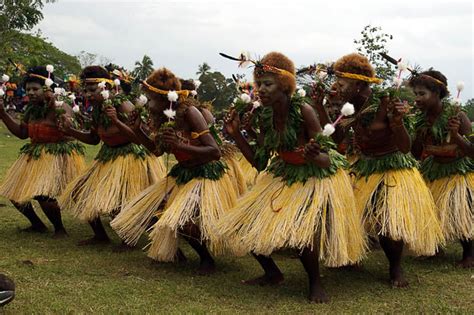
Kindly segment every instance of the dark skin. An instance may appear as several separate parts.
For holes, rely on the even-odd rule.
[[[118,119],[118,114],[116,109],[112,106],[104,108],[104,112],[110,119],[112,124],[106,128],[100,124],[92,127],[90,131],[82,131],[73,128],[70,116],[64,116],[60,125],[61,130],[67,134],[85,143],[93,145],[99,144],[101,140],[106,144],[113,147],[122,145],[132,142],[128,139],[134,139],[135,134],[130,127]],[[82,246],[111,243],[101,221],[100,216],[94,220],[90,221],[89,223],[94,233],[93,237],[79,242],[78,245]],[[92,106],[97,107],[103,106],[104,100],[101,94],[102,89],[98,85],[98,83],[86,83],[84,87],[84,97],[89,101]],[[129,102],[125,102],[117,109],[122,113],[129,114],[133,112],[134,106]]]
[[[273,116],[274,128],[281,133],[286,127],[290,103],[290,94],[282,89],[278,82],[277,78],[272,74],[264,74],[256,79],[255,82],[263,106],[271,106],[273,109]],[[298,140],[299,145],[304,146],[304,154],[307,161],[323,168],[329,167],[330,163],[329,157],[327,153],[321,152],[320,147],[311,137],[322,131],[315,113],[311,106],[305,104],[301,106],[301,111],[303,118],[302,131],[300,134]],[[308,297],[311,302],[321,303],[329,301],[322,287],[320,275],[318,258],[319,254],[319,248],[303,248],[303,250],[300,254],[300,259],[308,275],[310,289],[310,293]],[[264,270],[264,275],[254,279],[244,281],[245,284],[254,285],[275,285],[281,283],[284,278],[282,273],[271,257],[262,255],[252,254],[256,259]],[[249,144],[240,132],[240,123],[239,116],[235,110],[231,110],[225,121],[224,126],[228,134],[232,136],[240,150],[249,162],[256,168],[254,153]],[[262,143],[265,131],[261,129],[261,133],[259,136],[259,143]]]
[[[450,118],[447,125],[450,135],[450,144],[456,144],[460,150],[460,156],[467,156],[474,159],[474,147],[471,141],[466,140],[472,132],[471,122],[464,112],[460,112],[455,116]],[[424,113],[429,124],[434,124],[441,115],[443,110],[442,100],[438,91],[432,91],[423,85],[413,87],[413,91],[415,95],[416,106]],[[474,241],[471,239],[462,239],[460,242],[463,249],[462,259],[456,263],[458,266],[464,268],[474,268],[474,252],[473,247]],[[419,159],[424,145],[433,145],[431,139],[424,139],[418,134],[414,143],[413,154]],[[439,163],[451,163],[459,157],[443,157],[435,156],[435,160]]]
[[[54,238],[60,238],[68,235],[63,225],[61,217],[60,209],[55,199],[51,199],[43,196],[38,196],[34,198],[37,199],[43,211],[53,225],[55,230],[54,234]],[[54,97],[51,91],[44,92],[42,85],[36,82],[27,82],[25,88],[26,92],[30,100],[30,106],[48,106],[54,109]],[[29,137],[28,132],[28,122],[18,122],[5,111],[4,104],[4,99],[0,97],[0,119],[2,119],[9,130],[16,136],[21,139],[26,139]],[[47,228],[41,220],[35,213],[31,203],[19,204],[13,201],[12,204],[31,222],[31,226],[24,231],[41,232],[46,232]],[[36,120],[35,123],[39,123],[51,126],[56,128],[58,122],[54,111],[50,111],[44,119]],[[63,109],[68,113],[72,113],[71,107],[63,104]]]
[[[193,157],[189,160],[179,162],[182,166],[192,168],[213,161],[220,159],[221,154],[217,144],[212,136],[208,133],[201,135],[198,139],[194,140],[193,145],[182,142],[178,137],[177,133],[187,134],[193,132],[200,133],[208,129],[208,120],[213,118],[211,113],[208,110],[206,114],[207,121],[199,110],[193,106],[188,107],[184,114],[183,119],[177,120],[175,128],[160,128],[161,124],[168,122],[169,118],[164,115],[163,111],[171,106],[165,98],[145,90],[146,95],[149,100],[148,105],[149,111],[156,127],[156,131],[160,131],[161,142],[165,143],[166,153],[171,153],[175,151],[180,151],[188,153]],[[216,271],[215,262],[205,243],[201,242],[201,233],[199,225],[189,222],[185,227],[179,230],[179,234],[185,239],[198,254],[200,258],[200,265],[197,271],[198,275],[210,275]],[[143,128],[142,123],[139,117],[135,117],[135,121],[132,128],[139,143],[144,145],[152,152],[159,156],[165,152],[161,152],[154,139],[150,138]],[[178,259],[180,254],[178,251]]]
[[[403,124],[403,117],[408,111],[407,105],[395,100],[383,98],[375,117],[369,126],[365,127],[356,121],[354,128],[355,137],[358,147],[365,156],[380,157],[398,151],[405,153],[410,152],[411,144],[410,136]],[[338,78],[332,87],[332,92],[328,99],[330,103],[342,105],[347,102],[354,104],[356,117],[363,110],[366,103],[372,92],[370,88],[365,82],[344,78]],[[393,287],[405,287],[409,285],[404,276],[401,264],[402,253],[404,245],[402,241],[394,240],[387,236],[379,235],[380,244],[385,254],[389,261],[389,270],[390,280]],[[340,128],[339,125],[336,130]]]

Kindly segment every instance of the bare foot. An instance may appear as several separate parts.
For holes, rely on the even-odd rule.
[[[329,302],[329,299],[324,292],[323,288],[319,284],[315,284],[310,287],[310,293],[308,297],[309,301],[312,303],[325,303]]]
[[[409,284],[407,280],[405,280],[403,273],[403,272],[400,267],[396,267],[394,268],[390,268],[390,278],[391,286],[394,288],[401,288],[408,287]]]
[[[68,235],[65,229],[64,228],[62,229],[56,230],[53,235],[52,238],[55,239],[60,239],[68,237]]]
[[[94,237],[84,240],[78,242],[77,245],[78,246],[82,246],[99,245],[108,244],[110,243],[110,239],[107,237],[98,237],[94,236]]]
[[[214,261],[202,261],[197,271],[197,274],[203,276],[208,276],[216,272],[216,269]]]
[[[31,233],[44,233],[48,232],[48,231],[47,227],[43,225],[44,226],[31,226],[27,228],[21,229],[20,228],[20,232]]]
[[[456,263],[456,266],[460,268],[470,269],[474,267],[474,258],[472,257],[466,257],[468,258],[464,258]]]
[[[246,280],[242,280],[242,283],[248,285],[258,285],[262,286],[269,285],[277,285],[283,282],[284,280],[283,274],[279,273],[281,274],[269,275],[266,274],[262,276],[252,279]]]

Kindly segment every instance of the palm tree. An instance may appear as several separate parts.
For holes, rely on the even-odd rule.
[[[135,63],[135,67],[133,71],[133,75],[141,80],[145,80],[153,71],[153,62],[149,56],[145,55],[144,55],[141,62],[140,61],[136,61]]]
[[[203,64],[198,66],[198,72],[195,73],[198,75],[204,75],[208,73],[211,68],[205,61]]]

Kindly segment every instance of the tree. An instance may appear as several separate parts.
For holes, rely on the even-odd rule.
[[[4,42],[2,38],[2,43],[5,47],[0,58],[0,72],[9,74],[13,79],[17,80],[20,73],[14,71],[14,66],[7,60],[10,59],[17,64],[23,65],[24,70],[29,67],[33,66],[50,64],[54,65],[54,73],[57,78],[61,78],[69,74],[78,74],[81,69],[80,64],[76,57],[66,54],[48,42],[38,34],[36,35],[25,34],[17,31],[11,31],[14,36]]]
[[[97,59],[97,54],[90,53],[85,51],[81,51],[76,57],[79,61],[82,68],[93,65],[94,64],[96,59]]]
[[[354,40],[354,42],[357,46],[357,51],[367,57],[375,69],[376,75],[377,77],[382,79],[387,82],[391,82],[395,74],[395,66],[383,58],[379,53],[387,53],[386,44],[393,39],[392,35],[382,32],[382,27],[367,25],[361,32],[362,38],[358,40]]]
[[[205,71],[205,73],[200,75],[199,79],[201,82],[201,84],[197,91],[199,96],[199,101],[207,101],[212,102],[216,114],[228,108],[237,94],[236,86],[234,80],[231,78],[227,78],[221,73],[217,71],[215,72],[211,72]],[[205,62],[203,65],[207,65],[208,69],[211,69]],[[201,65],[200,68],[201,71]]]
[[[464,111],[465,110],[468,117],[471,121],[472,122],[474,122],[474,98],[472,98],[468,100],[467,101],[463,107]]]
[[[43,19],[43,15],[41,11],[45,3],[55,2],[55,0],[3,0],[0,4],[0,34],[3,38],[5,32],[7,32],[14,30],[22,31],[26,30],[30,30]]]
[[[140,61],[136,61],[134,70],[132,72],[133,76],[141,80],[145,80],[153,71],[154,70],[153,66],[153,62],[151,58],[149,56],[145,55],[144,55],[141,62]]]
[[[208,74],[208,73],[211,68],[205,61],[203,64],[198,66],[198,71],[195,73],[198,75],[204,75]]]

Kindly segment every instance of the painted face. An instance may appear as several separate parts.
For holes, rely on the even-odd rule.
[[[30,102],[36,105],[41,104],[44,102],[44,97],[43,86],[40,84],[36,82],[28,82],[25,87],[27,96],[28,96]]]
[[[87,82],[84,86],[84,95],[87,100],[92,103],[98,103],[103,101],[103,98],[100,93],[102,91],[100,87],[99,88],[98,83]]]
[[[432,107],[432,106],[437,104],[439,102],[439,98],[437,94],[437,93],[434,92],[421,85],[418,85],[413,88],[413,91],[415,95],[415,101],[416,105],[420,110],[425,111]]]
[[[335,106],[344,104],[352,99],[357,95],[358,91],[358,85],[357,81],[345,78],[338,78],[331,87],[331,92],[329,97],[329,101]]]
[[[266,73],[256,79],[255,82],[259,97],[264,107],[265,106],[270,106],[282,98],[286,97],[286,95],[281,88],[276,78],[273,74]]]

